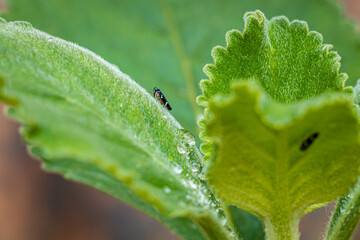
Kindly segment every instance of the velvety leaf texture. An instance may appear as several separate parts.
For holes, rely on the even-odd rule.
[[[328,51],[332,45],[323,45],[321,34],[308,31],[307,23],[295,20],[291,24],[286,17],[273,18],[271,21],[267,21],[261,12],[250,13],[245,16],[245,29],[243,35],[237,30],[229,31],[226,36],[227,44],[226,49],[222,47],[215,47],[211,52],[216,64],[205,66],[204,70],[211,79],[200,82],[204,94],[198,98],[199,104],[206,107],[210,98],[217,94],[225,95],[229,94],[231,82],[243,79],[254,78],[270,96],[278,102],[287,103],[295,102],[315,96],[327,91],[352,91],[348,88],[344,89],[344,82],[347,78],[346,74],[339,74],[338,70],[340,66],[338,53]],[[211,151],[211,144],[204,143],[202,148],[207,160]],[[206,142],[206,135],[202,134],[202,139]],[[202,119],[199,126],[205,126]]]
[[[34,154],[43,159],[45,169],[63,173],[67,177],[96,187],[132,204],[165,223],[186,239],[232,239],[231,227],[226,224],[230,221],[237,233],[243,233],[245,239],[262,238],[259,222],[236,207],[225,207],[230,219],[226,221],[220,202],[204,181],[201,156],[193,144],[193,137],[161,106],[149,94],[116,68],[88,51],[35,30],[25,23],[10,23],[2,26],[0,44],[0,92],[0,100],[13,105],[8,114],[25,124],[23,133]],[[332,1],[324,0],[218,1],[214,0],[110,1],[90,0],[69,1],[47,0],[7,0],[7,11],[5,15],[8,19],[30,21],[37,27],[52,34],[80,44],[96,52],[125,71],[149,91],[156,86],[163,90],[173,108],[172,113],[187,130],[196,133],[195,118],[202,114],[194,99],[198,92],[197,81],[203,77],[202,66],[210,60],[209,50],[221,41],[226,30],[241,27],[241,13],[251,9],[261,9],[270,17],[284,14],[293,19],[307,19],[312,29],[323,32],[326,42],[331,42],[343,57],[343,70],[350,75],[347,85],[353,85],[360,74],[358,64],[360,57],[359,37],[352,25]],[[202,128],[206,128],[209,119],[218,115],[209,111],[209,103],[220,112],[237,99],[236,91],[244,91],[251,100],[248,110],[259,109],[257,113],[267,127],[279,134],[289,130],[296,120],[303,119],[310,111],[321,112],[328,102],[335,111],[344,110],[344,126],[354,118],[349,106],[351,101],[346,95],[329,96],[316,100],[311,99],[329,92],[352,92],[342,86],[347,76],[338,73],[340,57],[322,44],[322,38],[318,33],[308,32],[305,22],[295,21],[290,24],[286,18],[276,18],[268,22],[260,12],[250,14],[245,18],[246,26],[244,33],[232,31],[227,35],[228,47],[214,49],[215,65],[206,67],[210,80],[202,83],[203,95],[198,102],[205,107],[206,119],[199,122]],[[304,131],[298,140],[287,145],[308,150],[324,139],[324,133]],[[215,153],[208,132],[202,132],[204,160],[208,162],[213,155],[222,149],[220,142]],[[342,189],[346,190],[351,184],[354,173],[347,172]],[[319,194],[327,201],[339,195],[339,191],[331,194]],[[264,220],[259,211],[254,211],[227,199],[231,203],[241,206]],[[321,205],[311,203],[299,216]],[[243,85],[231,90],[232,82],[247,81]],[[216,95],[231,95],[232,99],[212,99]],[[268,138],[264,138],[261,146],[267,148]],[[252,132],[251,138],[258,138],[258,132]],[[290,224],[296,226],[297,217]],[[331,165],[335,169],[341,165]],[[359,102],[357,94],[354,101]],[[314,109],[308,105],[317,105]]]
[[[82,0],[70,1],[48,0],[5,0],[8,4],[5,16],[8,20],[22,20],[31,22],[35,27],[51,34],[79,44],[97,53],[110,62],[115,64],[137,81],[140,85],[149,90],[156,86],[164,91],[173,107],[172,113],[185,128],[195,133],[197,128],[194,119],[201,114],[199,107],[193,101],[200,92],[198,81],[204,78],[202,67],[211,60],[209,53],[213,46],[222,42],[226,31],[234,28],[241,29],[243,24],[242,16],[246,11],[260,9],[269,17],[285,15],[292,19],[300,19],[305,20],[309,23],[311,28],[324,34],[326,42],[332,43],[343,58],[343,69],[351,77],[347,84],[354,84],[360,76],[360,69],[357,64],[360,60],[360,38],[353,25],[345,18],[342,10],[331,0],[250,0],[230,0],[226,1],[210,0],[163,0],[159,1],[137,0],[127,1],[109,0],[105,2],[101,0]]]
[[[204,68],[210,79],[202,81],[203,96],[198,97],[198,102],[205,107],[206,119],[201,120],[200,125],[205,129],[200,136],[207,142],[201,147],[208,160],[212,158],[208,168],[208,177],[211,185],[224,200],[257,216],[264,222],[267,239],[295,239],[299,237],[298,226],[301,217],[308,211],[345,194],[355,184],[359,171],[359,149],[358,111],[353,104],[353,92],[351,88],[343,88],[346,75],[338,73],[339,65],[339,58],[337,54],[329,51],[329,46],[323,45],[321,36],[317,33],[308,31],[306,23],[299,21],[290,22],[284,17],[278,17],[268,21],[260,11],[245,14],[245,29],[243,34],[236,30],[227,33],[227,48],[215,47],[212,53],[215,63]]]
[[[68,178],[92,185],[132,204],[165,223],[186,239],[237,239],[227,222],[219,202],[200,176],[202,169],[201,155],[195,146],[195,140],[192,134],[183,128],[155,98],[118,69],[90,51],[37,30],[25,22],[12,22],[8,23],[1,19],[0,24],[0,73],[2,85],[0,92],[1,99],[14,105],[8,110],[9,115],[24,124],[21,132],[34,155],[44,160],[46,169],[62,173]]]

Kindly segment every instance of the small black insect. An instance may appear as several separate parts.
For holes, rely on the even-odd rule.
[[[319,133],[317,132],[315,132],[302,142],[301,147],[300,145],[300,150],[303,151],[307,150],[310,146],[315,140],[319,135]]]
[[[158,99],[162,105],[164,105],[169,111],[173,109],[172,108],[162,92],[159,88],[155,87],[154,87],[153,91],[154,97]]]

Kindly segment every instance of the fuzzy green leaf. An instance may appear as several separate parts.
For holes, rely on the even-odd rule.
[[[273,102],[260,94],[261,90],[257,89],[249,83],[244,83],[234,88],[234,95],[230,100],[216,99],[210,106],[210,110],[213,115],[213,119],[207,126],[207,132],[214,141],[216,148],[214,160],[209,168],[208,176],[210,183],[224,200],[254,214],[264,221],[268,239],[291,239],[298,234],[298,226],[300,219],[308,210],[309,206],[315,206],[335,199],[347,193],[348,189],[355,183],[358,172],[360,148],[357,129],[358,121],[352,105],[352,99],[347,96],[337,94],[327,95],[298,103],[285,105]]]
[[[1,89],[1,100],[16,99],[17,103],[8,111],[9,115],[25,125],[22,129],[22,133],[33,154],[45,161],[45,169],[63,173],[69,178],[92,185],[102,190],[127,201],[167,224],[186,239],[234,239],[226,220],[222,208],[199,174],[202,168],[201,157],[195,146],[194,137],[179,124],[166,109],[147,92],[116,67],[108,63],[93,53],[83,48],[34,29],[28,22],[6,22],[0,18],[0,74],[3,78],[4,83]]]
[[[343,69],[350,77],[349,84],[353,84],[360,76],[360,69],[357,65],[360,61],[360,39],[353,26],[344,16],[343,11],[331,0],[271,0],[267,1],[261,0],[230,0],[226,1],[210,0],[171,0],[151,1],[137,0],[127,1],[109,0],[105,2],[101,0],[82,0],[70,1],[48,0],[6,0],[8,4],[6,18],[12,20],[21,20],[28,21],[38,28],[51,34],[79,44],[99,54],[110,62],[114,63],[136,80],[146,89],[152,89],[155,85],[166,92],[173,107],[172,113],[184,127],[192,132],[196,132],[195,117],[200,114],[200,110],[194,102],[195,97],[199,94],[198,81],[204,78],[202,67],[211,60],[209,53],[213,47],[223,41],[223,37],[226,31],[235,28],[240,29],[243,24],[241,16],[244,12],[254,9],[259,9],[263,11],[270,17],[281,15],[285,15],[293,19],[302,19],[307,21],[313,29],[322,33],[326,41],[332,43],[343,58]]]
[[[348,75],[338,73],[340,57],[336,52],[328,52],[332,45],[323,45],[320,33],[309,32],[306,22],[296,20],[290,23],[287,18],[283,17],[274,18],[268,22],[261,12],[257,12],[245,14],[245,29],[243,34],[236,30],[229,31],[226,36],[227,48],[215,47],[212,52],[215,64],[205,66],[204,70],[211,80],[202,80],[201,85],[204,94],[197,99],[199,104],[206,107],[210,99],[217,94],[226,95],[230,94],[230,86],[232,82],[242,79],[254,78],[269,95],[275,100],[282,103],[292,103],[313,97],[328,91],[342,91],[353,92],[350,88],[344,88],[344,83]],[[202,148],[206,162],[209,158],[212,147],[205,133],[200,135],[204,141]],[[201,120],[199,125],[203,128],[206,120]]]
[[[357,226],[360,219],[360,178],[358,182],[355,187],[351,190],[347,196],[341,197],[336,206],[335,210],[332,215],[328,229],[326,240],[346,240],[350,239],[354,232]]]
[[[212,54],[216,64],[206,66],[205,71],[211,80],[203,80],[201,84],[204,94],[198,98],[198,102],[205,107],[206,118],[199,123],[205,130],[200,136],[208,142],[201,148],[208,158],[213,157],[208,170],[209,182],[224,200],[256,215],[265,223],[267,239],[295,239],[299,236],[298,225],[301,217],[306,213],[344,194],[355,184],[359,171],[359,147],[357,110],[353,105],[352,89],[344,88],[345,74],[338,74],[339,64],[339,56],[333,52],[329,52],[329,46],[323,45],[321,36],[317,33],[308,31],[306,23],[298,21],[290,23],[284,16],[267,21],[261,12],[247,13],[245,17],[246,26],[243,34],[236,30],[230,31],[227,35],[227,47],[215,47]]]

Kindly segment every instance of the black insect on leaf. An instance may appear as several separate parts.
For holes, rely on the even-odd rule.
[[[319,133],[317,132],[315,132],[303,141],[300,147],[300,150],[303,151],[307,150],[310,146],[315,140],[319,135]]]
[[[155,87],[154,87],[153,91],[154,97],[156,97],[161,103],[161,104],[165,106],[169,111],[173,109],[172,108],[162,92],[159,88]]]

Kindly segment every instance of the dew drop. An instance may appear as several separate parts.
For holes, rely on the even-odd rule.
[[[185,158],[188,160],[190,160],[191,155],[190,155],[195,146],[195,137],[187,130],[183,129],[179,129],[179,132],[181,136],[180,141],[181,142],[177,145],[177,149],[180,154],[185,154]]]
[[[49,42],[53,42],[54,39],[51,37],[49,37],[47,41]]]
[[[16,21],[9,23],[12,24],[16,26],[18,26],[24,28],[32,28],[32,24],[28,22],[22,21]]]
[[[345,208],[341,208],[340,211],[340,213],[344,215],[348,214],[347,209]]]
[[[354,192],[350,192],[347,196],[348,199],[350,199],[354,198]]]
[[[205,196],[203,194],[199,194],[198,201],[203,204],[205,201]]]
[[[170,194],[171,190],[169,187],[165,186],[164,188],[164,192],[168,194],[169,192]]]
[[[221,218],[221,225],[225,226],[227,222],[226,219],[227,218],[223,218],[222,220]]]
[[[197,186],[194,182],[190,181],[190,183],[189,183],[191,188],[196,189],[197,187]]]
[[[198,178],[202,180],[206,180],[206,177],[204,173],[202,171],[199,175],[198,173]]]
[[[182,154],[181,155],[186,153],[186,150],[184,146],[180,143],[180,144],[177,145],[177,151],[180,153],[178,154]]]
[[[180,165],[176,164],[174,164],[173,167],[175,171],[177,174],[181,174],[183,171],[182,167]]]
[[[184,129],[179,129],[179,131],[181,135],[181,140],[183,143],[185,147],[189,148],[193,148],[195,145],[195,138],[193,134],[189,131]]]

